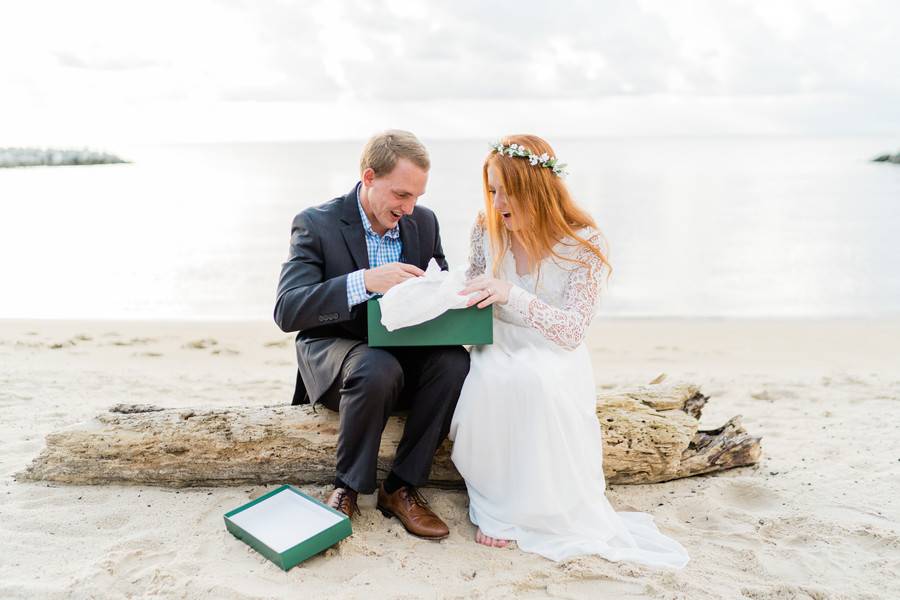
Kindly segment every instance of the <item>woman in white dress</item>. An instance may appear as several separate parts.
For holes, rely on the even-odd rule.
[[[613,561],[631,561],[659,567],[682,568],[689,559],[683,546],[659,532],[650,514],[614,511],[605,496],[600,425],[596,416],[595,382],[589,354],[583,339],[596,310],[602,278],[609,265],[601,248],[602,238],[591,217],[573,202],[562,179],[564,172],[548,143],[533,135],[508,136],[494,146],[483,167],[485,209],[473,227],[467,289],[461,291],[481,307],[494,304],[494,344],[472,348],[470,369],[451,424],[452,458],[468,488],[470,521],[478,527],[476,542],[501,548],[514,539],[520,548],[556,560],[592,553]]]

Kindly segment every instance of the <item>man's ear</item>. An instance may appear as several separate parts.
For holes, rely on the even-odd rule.
[[[370,167],[364,170],[361,177],[362,183],[367,187],[371,187],[372,184],[375,178],[375,171]]]

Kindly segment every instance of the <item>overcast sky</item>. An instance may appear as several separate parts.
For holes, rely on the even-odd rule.
[[[145,142],[361,138],[388,126],[412,129],[422,137],[492,137],[500,133],[527,130],[551,136],[900,133],[900,2],[870,0],[644,1],[379,2],[375,0],[311,2],[205,1],[104,2],[70,1],[5,3],[0,12],[0,144],[105,144]]]

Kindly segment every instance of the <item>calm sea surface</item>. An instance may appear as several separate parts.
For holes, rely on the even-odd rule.
[[[898,149],[900,138],[667,138],[643,139],[559,140],[555,145],[559,156],[571,166],[568,181],[574,196],[592,212],[609,241],[615,271],[604,294],[602,316],[756,317],[893,316],[900,314],[900,166],[867,162],[873,155]],[[347,192],[355,184],[361,142],[194,145],[111,149],[135,164],[0,170],[0,318],[270,318],[280,264],[286,257],[291,219],[297,211]],[[434,161],[427,194],[419,201],[437,211],[451,267],[465,263],[469,229],[481,202],[480,166],[488,148],[485,140],[454,142],[426,140]]]

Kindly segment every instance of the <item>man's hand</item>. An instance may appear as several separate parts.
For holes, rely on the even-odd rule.
[[[396,285],[410,278],[424,275],[424,271],[413,265],[397,262],[392,262],[373,269],[366,269],[363,274],[366,290],[371,293],[376,293],[383,294]]]

